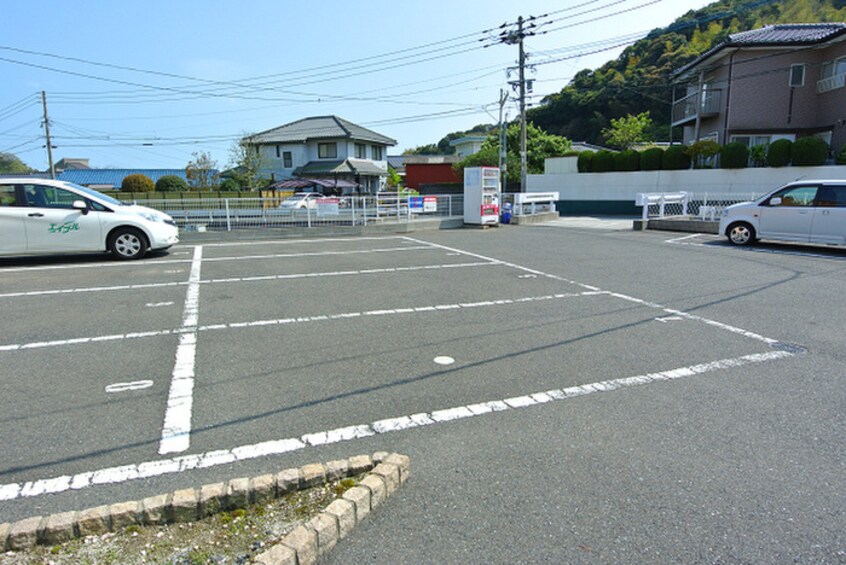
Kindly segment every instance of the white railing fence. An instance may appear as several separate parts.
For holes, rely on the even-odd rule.
[[[238,229],[338,226],[364,226],[375,223],[405,223],[434,218],[461,216],[463,212],[463,195],[412,196],[393,193],[372,196],[355,196],[329,197],[318,199],[299,209],[280,209],[278,200],[269,198],[171,199],[143,200],[136,203],[167,213],[173,217],[179,228],[185,231],[232,231]]]
[[[674,193],[639,193],[635,200],[636,206],[642,206],[642,220],[675,217],[690,217],[713,221],[717,221],[726,207],[736,203],[750,201],[756,199],[759,195],[755,193],[699,193],[678,192]]]

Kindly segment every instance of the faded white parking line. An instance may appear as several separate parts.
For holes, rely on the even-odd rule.
[[[187,450],[190,445],[190,438],[196,358],[197,331],[199,308],[200,275],[202,260],[202,246],[195,246],[183,313],[182,328],[189,331],[180,335],[180,340],[176,355],[165,415],[159,450],[159,454],[175,453]]]
[[[494,266],[499,264],[486,261],[481,262],[453,263],[404,267],[392,267],[326,272],[298,273],[279,275],[267,275],[200,280],[199,284],[210,284],[244,282],[257,282],[275,280],[289,280],[305,278],[313,278],[398,273],[418,271],[446,269],[468,268],[486,266]],[[17,297],[117,291],[183,286],[190,283],[183,281],[162,283],[152,283],[98,287],[91,287],[0,293],[0,298],[12,298]],[[147,304],[147,306],[173,304],[172,302],[155,304]]]
[[[306,252],[274,254],[246,255],[231,257],[225,257],[207,258],[205,262],[219,262],[249,260],[279,258],[291,258],[316,257],[346,255],[375,254],[429,249],[432,247],[423,245],[424,246],[412,246],[381,248],[358,250]]]
[[[417,313],[523,304],[533,302],[602,295],[608,293],[593,291],[586,291],[578,293],[561,293],[549,295],[524,297],[513,299],[486,300],[478,302],[445,304],[365,311],[281,319],[271,319],[200,326],[196,330],[201,332],[237,328],[337,320],[371,316],[380,316]],[[97,336],[38,342],[0,345],[0,352],[8,352],[24,350],[86,344],[101,342],[184,334],[195,332],[194,328],[184,326],[179,328]]]
[[[151,303],[147,303],[145,306],[152,308],[165,307],[173,305],[174,303],[173,301],[169,301],[167,302]]]
[[[105,387],[105,392],[110,393],[114,393],[130,391],[141,390],[152,387],[154,383],[152,380],[142,380],[140,381],[136,381],[124,383],[116,383]]]
[[[275,440],[197,454],[108,468],[76,474],[26,482],[0,485],[0,501],[8,501],[87,488],[98,485],[123,483],[128,481],[223,465],[234,462],[282,454],[313,447],[455,421],[508,410],[519,409],[583,396],[692,377],[717,371],[790,358],[795,355],[784,350],[730,358],[658,372],[533,393],[502,399],[384,419],[365,424],[306,434],[298,437]]]
[[[668,308],[662,305],[619,293],[604,291],[595,286],[589,285],[512,263],[507,262],[475,253],[463,251],[438,244],[430,243],[434,247],[454,251],[459,251],[464,255],[501,264],[529,273],[564,282],[584,288],[640,305],[661,310],[673,316],[681,316],[688,319],[698,321],[748,338],[757,340],[772,345],[778,343],[776,339],[768,338],[756,333],[706,318],[674,309]],[[427,243],[413,238],[408,238],[409,240],[420,243]]]

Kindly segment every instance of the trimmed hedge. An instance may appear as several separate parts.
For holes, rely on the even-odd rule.
[[[790,163],[792,144],[792,142],[786,139],[779,139],[770,144],[767,153],[767,164],[771,167],[785,167]]]
[[[797,139],[793,144],[791,150],[791,158],[793,166],[817,166],[825,164],[828,157],[829,148],[827,142],[817,137],[809,136]]]
[[[580,173],[586,173],[593,172],[593,159],[596,153],[592,151],[583,151],[578,154],[577,168]]]
[[[722,147],[720,153],[721,163],[721,167],[725,169],[741,169],[748,167],[749,157],[749,149],[746,145],[739,142],[733,142]]]
[[[614,153],[607,150],[600,150],[593,156],[592,167],[593,172],[613,172],[615,169],[615,164]]]
[[[626,150],[621,152],[614,154],[614,159],[615,171],[622,172],[640,171],[640,155],[637,151],[631,150]]]
[[[835,157],[835,164],[840,165],[846,165],[846,145],[844,145]]]
[[[662,161],[664,153],[663,149],[659,147],[654,147],[644,150],[640,155],[640,169],[644,171],[652,171],[661,170],[662,166]]]
[[[664,152],[662,160],[662,170],[684,170],[690,168],[690,158],[683,147],[679,146],[671,146]]]
[[[132,174],[124,178],[121,185],[121,192],[153,192],[155,188],[154,182],[148,176],[141,174]]]
[[[158,192],[172,192],[187,191],[189,190],[187,182],[181,177],[174,175],[165,175],[158,179],[155,184],[155,190]]]

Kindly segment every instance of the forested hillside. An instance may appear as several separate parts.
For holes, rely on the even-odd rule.
[[[557,94],[545,98],[541,104],[528,112],[528,119],[548,132],[565,136],[572,140],[602,143],[602,129],[608,127],[612,118],[649,111],[654,123],[652,134],[654,140],[667,140],[672,97],[670,82],[671,73],[732,34],[777,23],[846,22],[846,0],[720,0],[702,9],[689,12],[666,28],[654,30],[645,38],[628,47],[618,58],[597,69],[582,71]]]

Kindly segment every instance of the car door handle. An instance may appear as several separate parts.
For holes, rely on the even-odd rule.
[[[42,213],[31,213],[27,215],[30,217],[44,217],[44,214]]]

